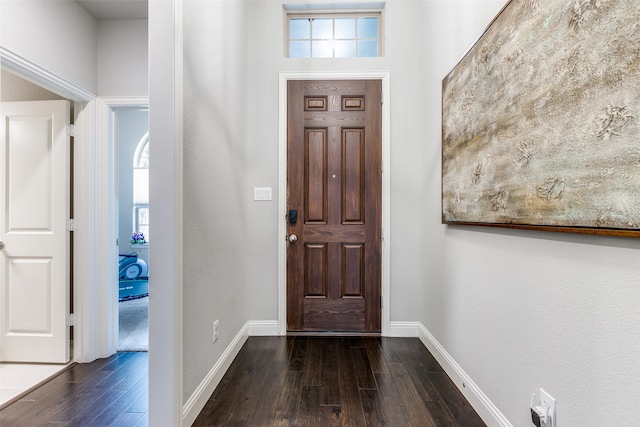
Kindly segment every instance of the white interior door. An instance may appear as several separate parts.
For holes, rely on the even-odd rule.
[[[66,128],[70,118],[70,106],[68,101],[35,101],[1,103],[2,121],[0,132],[0,240],[3,244],[0,253],[0,361],[66,363],[70,360],[69,341],[69,329],[66,325],[66,318],[69,311],[69,234],[66,230],[66,221],[69,217],[70,143]]]

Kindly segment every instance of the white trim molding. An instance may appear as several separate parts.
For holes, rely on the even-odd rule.
[[[3,47],[0,46],[0,59],[2,68],[15,74],[41,87],[59,95],[67,99],[80,102],[88,102],[94,99],[96,95],[62,78],[27,60]]]
[[[280,72],[279,77],[279,165],[278,218],[281,218],[278,225],[278,335],[286,335],[287,330],[286,319],[286,226],[287,198],[287,171],[286,167],[287,153],[287,81],[292,80],[381,80],[384,101],[382,107],[382,162],[383,166],[382,183],[382,228],[383,232],[382,251],[382,319],[381,331],[383,336],[389,336],[390,312],[390,212],[390,175],[390,134],[390,71],[345,71],[343,72]]]
[[[420,322],[416,322],[418,326],[417,335],[421,341],[435,358],[447,374],[483,420],[489,426],[514,427],[493,403],[475,383],[472,379],[437,340]]]
[[[90,362],[100,357],[101,351],[100,346],[101,336],[98,332],[100,328],[96,319],[98,315],[98,299],[96,293],[97,283],[99,279],[97,251],[93,233],[98,225],[95,216],[95,212],[97,208],[95,188],[96,183],[95,172],[97,159],[95,147],[96,143],[96,102],[92,101],[78,111],[75,123],[74,152],[74,181],[73,185],[74,199],[74,217],[78,228],[73,232],[74,248],[73,258],[74,292],[73,296],[74,304],[74,311],[77,317],[77,323],[74,327],[74,341],[73,349],[75,361],[83,363]]]
[[[279,335],[278,330],[278,320],[273,320],[271,321],[250,321],[247,323],[248,331],[249,336],[275,336]]]
[[[232,341],[184,405],[183,410],[183,425],[187,426],[191,426],[220,382],[233,361],[250,335],[251,324],[257,322],[247,322],[236,335]],[[274,323],[272,322],[262,322],[260,321],[256,323]]]
[[[150,252],[149,275],[153,281],[153,288],[150,294],[149,317],[149,426],[160,427],[181,427],[183,423],[184,392],[183,387],[183,243],[182,235],[183,221],[183,52],[183,0],[149,1],[149,61],[151,65],[149,75],[149,128],[151,161],[149,172],[150,207],[153,211],[152,226],[162,230],[154,239],[154,248]]]
[[[94,355],[86,355],[89,362],[97,357],[108,357],[116,352],[118,343],[118,321],[119,311],[118,307],[117,278],[118,247],[116,243],[118,238],[117,183],[117,174],[116,113],[118,109],[130,107],[148,108],[148,97],[100,97],[94,103],[96,112],[95,143],[91,149],[93,155],[87,159],[92,166],[89,171],[92,177],[81,184],[87,186],[95,210],[91,214],[95,220],[90,232],[92,249],[96,255],[94,280],[82,282],[91,287],[89,291],[90,299],[84,299],[81,303],[82,307],[94,305],[95,309],[86,313],[91,327],[91,333],[102,338],[96,343]]]
[[[421,325],[420,322],[409,322],[396,321],[390,322],[389,335],[387,336],[394,337],[418,337],[418,332]]]

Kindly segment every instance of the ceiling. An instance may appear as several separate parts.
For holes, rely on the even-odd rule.
[[[76,0],[87,12],[97,20],[109,20],[132,19],[148,19],[148,0]]]

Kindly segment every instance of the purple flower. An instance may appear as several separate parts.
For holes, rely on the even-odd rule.
[[[137,244],[146,243],[146,241],[143,233],[141,232],[134,232],[131,238],[131,243],[133,244]]]

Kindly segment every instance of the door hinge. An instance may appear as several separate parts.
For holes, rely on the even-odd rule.
[[[77,315],[73,314],[75,313],[71,313],[67,315],[66,322],[66,326],[68,327],[77,325]]]
[[[75,137],[75,125],[73,124],[68,124],[66,127],[66,131],[68,136],[73,137]]]
[[[77,231],[77,221],[74,219],[68,219],[66,222],[66,231]]]
[[[381,104],[384,104],[384,92],[381,92],[381,101],[380,99]]]

